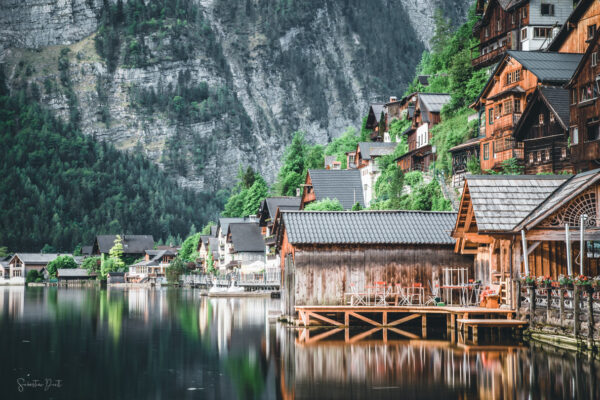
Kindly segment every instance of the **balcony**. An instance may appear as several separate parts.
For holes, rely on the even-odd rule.
[[[508,114],[505,114],[494,120],[494,122],[491,127],[493,132],[491,132],[492,136],[496,136],[508,131],[512,132],[512,131],[520,119],[522,114],[520,113],[512,113]]]
[[[476,68],[484,67],[491,65],[495,62],[509,49],[509,45],[503,45],[485,54],[480,55],[472,60],[472,66]]]

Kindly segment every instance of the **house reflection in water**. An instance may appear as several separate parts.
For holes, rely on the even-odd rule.
[[[375,393],[383,397],[392,396],[396,398],[483,398],[487,399],[570,398],[596,399],[600,394],[596,383],[600,366],[597,362],[583,363],[572,353],[560,354],[542,351],[534,346],[470,346],[441,341],[411,340],[391,340],[385,343],[381,340],[364,340],[350,345],[343,340],[325,340],[311,344],[297,343],[288,348],[282,348],[282,365],[280,369],[280,383],[283,398],[308,399],[317,398],[326,392],[331,399],[359,398],[371,396]],[[285,337],[288,332],[281,330],[278,335],[282,341],[288,341]]]
[[[12,318],[19,318],[23,317],[24,303],[25,286],[7,286],[1,288],[0,295],[0,316],[7,315]]]

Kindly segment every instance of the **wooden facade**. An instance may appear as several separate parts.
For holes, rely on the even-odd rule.
[[[571,157],[577,170],[588,170],[598,167],[600,160],[600,104],[598,100],[599,94],[600,67],[598,63],[598,56],[600,52],[600,32],[596,32],[593,39],[584,55],[580,64],[571,80],[566,86],[570,92],[570,143]]]
[[[523,164],[525,174],[554,173],[575,173],[573,166],[568,138],[569,114],[568,110],[569,98],[569,93],[567,89],[552,87],[539,87],[535,92],[526,108],[522,117],[515,129],[514,136],[518,143],[523,142],[524,155]]]
[[[556,38],[549,46],[549,50],[564,53],[585,53],[591,39],[600,26],[600,2],[593,0],[580,0],[578,4],[562,27]]]

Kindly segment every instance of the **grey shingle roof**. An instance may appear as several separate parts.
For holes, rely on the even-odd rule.
[[[526,226],[529,230],[538,223],[542,221],[549,215],[553,213],[563,206],[574,197],[582,192],[596,182],[600,180],[600,169],[589,171],[572,176],[569,180],[565,182],[550,195],[529,214],[515,229],[519,230]]]
[[[265,245],[259,225],[254,223],[231,223],[229,226],[229,231],[231,234],[231,240],[235,252],[265,252]]]
[[[568,129],[570,122],[570,99],[568,90],[560,87],[553,87],[543,86],[539,88],[541,93],[553,110],[565,129]]]
[[[153,249],[154,245],[154,240],[152,235],[121,235],[123,246],[123,254],[142,254],[148,249]],[[108,253],[113,246],[117,235],[100,235],[96,237],[100,253]]]
[[[454,240],[450,235],[454,226],[457,214],[452,212],[400,211],[369,211],[347,212],[323,212],[298,211],[282,213],[284,224],[290,243],[295,244],[427,244],[454,245]]]
[[[57,275],[59,278],[62,277],[88,277],[89,275],[88,271],[85,269],[75,268],[73,269],[57,269]]]
[[[559,87],[541,86],[536,89],[524,110],[523,115],[519,120],[514,130],[513,136],[520,140],[528,133],[531,128],[531,121],[537,121],[538,117],[538,105],[542,103],[544,107],[546,107],[556,116],[557,120],[566,132],[569,128],[570,118],[570,97],[569,90]]]
[[[381,104],[377,103],[375,104],[371,104],[371,108],[373,112],[375,118],[378,124],[380,122],[381,114],[384,110],[384,104]]]
[[[308,170],[310,176],[317,201],[322,200],[327,198],[332,199],[337,199],[345,210],[351,209],[356,202],[359,202],[363,208],[366,204],[364,203],[360,170],[354,169],[348,170]]]
[[[443,106],[449,102],[451,98],[451,94],[433,93],[419,93],[419,100],[421,107],[426,109],[427,111],[437,113],[441,112]]]
[[[59,256],[68,256],[72,257],[71,254],[47,253],[46,254],[40,253],[17,253],[12,257],[18,257],[23,263],[28,264],[46,264],[54,260]]]
[[[374,157],[392,154],[395,150],[398,144],[393,142],[361,142],[357,145],[359,145],[361,156],[364,160],[369,160]]]
[[[299,197],[271,197],[266,199],[266,204],[271,220],[275,220],[277,209],[284,210],[297,210],[300,208],[301,198]]]
[[[513,176],[507,175],[477,175],[465,177],[471,199],[478,230],[495,232],[510,231],[518,224],[536,207],[541,203],[559,186],[567,180],[570,176],[556,175],[517,175]]]
[[[219,225],[221,229],[221,234],[223,235],[227,235],[228,230],[229,226],[231,223],[236,223],[243,222],[246,220],[243,218],[220,218],[219,221]]]
[[[211,252],[218,254],[219,250],[219,239],[215,237],[211,237],[209,240],[209,247]]]
[[[582,57],[582,54],[554,53],[530,51],[517,51],[509,50],[507,53],[535,75],[541,82],[550,82],[561,83],[568,82],[576,69]]]
[[[214,225],[210,227],[210,236],[215,237],[216,237],[218,229],[218,226]]]
[[[92,254],[93,246],[82,246],[81,250],[81,254],[86,255],[90,255]]]

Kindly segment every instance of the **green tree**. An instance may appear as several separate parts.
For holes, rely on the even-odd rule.
[[[57,252],[55,247],[50,245],[51,244],[46,243],[43,247],[41,251],[44,254],[50,254],[55,253]]]
[[[189,236],[183,243],[179,252],[179,258],[184,261],[187,262],[195,261],[197,258],[197,251],[201,237],[201,233],[196,233],[196,234]]]
[[[41,280],[42,276],[37,270],[33,269],[29,271],[28,272],[26,276],[26,283],[36,282],[40,280]]]
[[[303,209],[306,211],[344,211],[343,207],[338,199],[325,198],[321,200],[310,203]]]
[[[201,235],[210,235],[211,231],[211,227],[218,225],[213,221],[209,221],[203,228],[201,232]]]
[[[166,271],[166,276],[169,283],[178,283],[179,279],[181,275],[185,274],[186,270],[186,266],[184,261],[180,257],[176,257],[169,265]]]
[[[0,258],[4,258],[8,256],[9,255],[8,248],[5,246],[0,246]]]
[[[260,175],[256,175],[254,182],[248,191],[245,199],[243,211],[242,216],[254,215],[258,212],[261,202],[267,197],[269,188],[267,184],[264,179]]]
[[[125,267],[125,263],[123,260],[123,241],[121,235],[116,235],[113,247],[109,251],[109,257],[114,261],[114,265],[117,269],[121,269]]]
[[[90,274],[100,272],[101,261],[101,257],[88,257],[83,260],[81,267],[82,269],[86,269]]]
[[[276,190],[280,195],[287,196],[295,196],[297,188],[305,182],[307,168],[306,167],[305,153],[306,145],[303,132],[298,131],[294,133],[291,144],[286,149],[284,154],[283,163],[278,174],[277,181],[275,185]]]
[[[354,204],[351,210],[354,211],[361,211],[363,209],[360,203],[358,202]]]
[[[47,265],[46,269],[51,277],[56,277],[57,269],[73,269],[78,267],[73,257],[66,255],[62,256],[59,256]]]
[[[214,267],[214,262],[212,250],[209,247],[208,252],[206,264],[206,272],[210,274],[214,274],[216,271]]]

